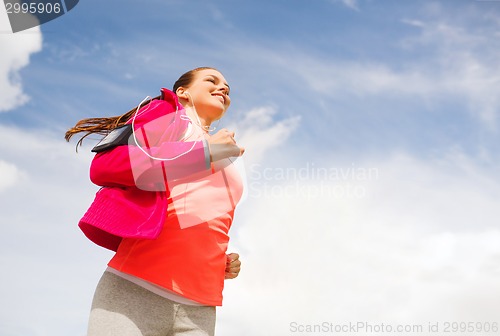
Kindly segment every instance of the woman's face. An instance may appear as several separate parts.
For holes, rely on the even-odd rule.
[[[216,70],[211,69],[199,70],[194,75],[194,79],[188,87],[177,91],[178,95],[186,97],[188,103],[194,105],[198,113],[211,121],[217,120],[222,116],[229,106],[231,102],[229,95],[229,86],[221,73]]]

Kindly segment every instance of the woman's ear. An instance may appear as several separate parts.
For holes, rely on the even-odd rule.
[[[189,100],[188,94],[185,88],[183,87],[179,87],[176,91],[176,95],[180,98],[184,99]]]

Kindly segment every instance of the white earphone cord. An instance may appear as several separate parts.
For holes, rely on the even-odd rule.
[[[143,100],[138,106],[132,120],[132,134],[134,141],[136,145],[145,155],[154,160],[165,161],[169,161],[174,160],[188,153],[194,149],[196,142],[194,141],[190,149],[183,153],[179,154],[174,157],[170,158],[161,158],[155,157],[146,152],[141,146],[138,141],[135,132],[135,120],[143,103],[150,100],[146,109],[141,113],[145,113],[148,109],[152,101],[150,96],[146,96]],[[180,115],[181,119],[189,121],[190,126],[192,122],[189,117],[185,118],[181,118],[185,115]],[[182,140],[186,139],[188,135],[185,135]],[[179,111],[176,107],[176,113]]]
[[[198,122],[198,126],[205,131],[210,132],[214,131],[216,128],[217,127],[210,128],[206,126],[203,126],[200,119],[196,109],[194,100],[188,91],[185,91],[185,92],[189,97],[191,99],[194,112]],[[220,122],[220,119],[217,121]]]

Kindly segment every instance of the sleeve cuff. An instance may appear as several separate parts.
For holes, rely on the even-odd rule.
[[[206,169],[210,169],[211,168],[210,151],[209,145],[207,140],[206,139],[202,139],[204,148],[205,161],[205,165]]]

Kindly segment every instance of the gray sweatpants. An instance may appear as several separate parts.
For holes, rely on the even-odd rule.
[[[177,303],[147,290],[112,273],[104,272],[96,290],[93,300],[88,329],[88,336],[172,336],[176,335],[191,336],[214,336],[216,308],[211,306],[194,306]]]

